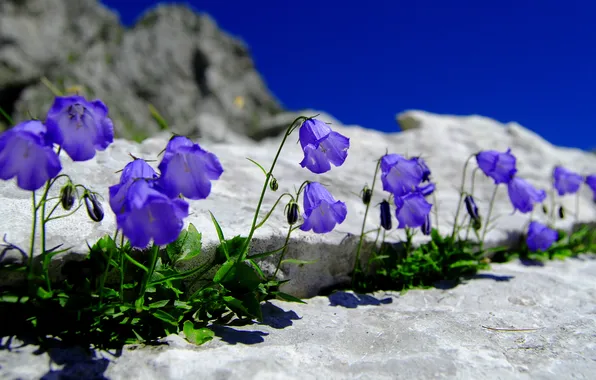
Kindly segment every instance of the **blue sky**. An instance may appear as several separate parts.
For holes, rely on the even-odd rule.
[[[288,109],[314,108],[328,112],[342,122],[385,131],[396,131],[395,114],[408,109],[420,109],[432,112],[464,115],[477,114],[490,117],[503,122],[516,121],[558,145],[591,149],[596,147],[596,2],[589,0],[474,0],[371,0],[367,1],[311,0],[292,1],[280,0],[231,1],[205,0],[185,2],[195,9],[212,15],[222,29],[243,39],[249,46],[257,67],[271,90]],[[142,11],[159,3],[151,0],[102,0],[104,4],[119,12],[124,23],[131,26]]]

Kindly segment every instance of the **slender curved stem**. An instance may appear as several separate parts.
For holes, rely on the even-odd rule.
[[[277,264],[276,269],[273,275],[274,280],[278,272],[284,257],[287,251],[289,241],[292,230],[292,226],[288,226],[288,232],[284,243],[284,247],[280,255],[280,257]]]
[[[261,227],[268,219],[276,207],[283,197],[287,195],[291,197],[292,197],[292,195],[288,193],[282,193],[271,209],[261,222],[255,226],[255,230]]]
[[[35,191],[32,191],[32,202],[33,208],[32,223],[32,227],[30,247],[30,251],[28,261],[28,281],[32,280],[33,276],[33,260],[35,244],[36,231],[37,219],[37,213],[36,200]]]
[[[460,187],[460,196],[457,207],[456,212],[451,238],[454,240],[457,229],[457,225],[461,207],[461,205],[464,195],[464,191],[466,176],[467,168],[471,159],[476,156],[476,154],[472,154],[466,161],[464,166],[463,171],[462,179]]]
[[[241,255],[240,260],[241,261],[245,259],[248,252],[250,243],[256,229],[257,221],[264,197],[268,187],[269,181],[272,176],[273,170],[276,164],[283,147],[287,139],[292,132],[297,122],[303,119],[308,119],[301,115],[300,117],[296,118],[288,128],[279,147],[271,166],[269,171],[266,176],[258,203],[256,208],[251,227],[249,234],[244,244]]]
[[[495,186],[492,195],[489,205],[489,207],[485,224],[482,236],[480,243],[481,245],[481,249],[482,249],[490,221],[491,216],[493,209],[496,196],[497,192],[498,192],[499,186]]]
[[[364,233],[366,222],[367,217],[370,207],[370,201],[366,206],[360,235],[356,253],[356,257],[354,263],[352,274],[352,282],[354,282],[355,278],[356,271],[359,266],[360,260],[360,255],[363,243],[364,237]],[[371,187],[371,194],[374,194],[374,190],[379,169],[380,169],[380,163],[382,158],[377,160],[377,164],[375,170]]]

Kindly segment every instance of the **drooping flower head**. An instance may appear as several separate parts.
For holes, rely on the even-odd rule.
[[[347,208],[345,203],[340,201],[336,201],[324,186],[317,182],[310,182],[305,186],[303,207],[304,211],[304,222],[300,228],[302,231],[308,231],[312,229],[314,233],[327,233],[333,230],[336,224],[341,224],[345,220],[347,213]]]
[[[530,251],[539,251],[537,250],[545,251],[551,247],[553,243],[558,240],[558,232],[541,223],[536,221],[533,221],[529,224],[527,237],[526,242],[528,247]]]
[[[138,179],[131,182],[126,194],[125,211],[115,215],[117,224],[134,248],[145,248],[151,240],[157,245],[166,245],[176,240],[183,228],[183,220],[188,216],[189,206],[185,200],[178,198],[171,198],[159,190],[156,180]]]
[[[77,95],[63,97],[57,96],[46,117],[47,135],[49,140],[61,146],[64,151],[70,156],[73,161],[84,161],[92,159],[98,150],[103,151],[113,142],[114,134],[114,129],[112,121],[108,116],[108,108],[101,100],[87,101],[84,97]]]
[[[316,119],[308,119],[301,126],[299,132],[299,139],[304,155],[302,162],[300,162],[301,167],[305,167],[315,174],[325,173],[331,169],[331,164],[337,167],[341,166],[346,160],[350,143],[350,139],[333,130],[325,123]]]
[[[381,178],[383,186],[383,190],[390,192],[397,198],[415,190],[422,181],[424,174],[423,170],[417,159],[409,159],[397,154],[388,154],[382,157],[380,166],[381,170]]]
[[[427,217],[431,210],[432,206],[420,192],[414,191],[416,192],[411,192],[401,197],[395,197],[396,209],[396,216],[399,223],[397,228],[401,229],[407,227],[414,228],[422,227],[427,220]]]
[[[486,176],[492,178],[497,185],[501,183],[508,183],[513,177],[517,171],[516,166],[516,157],[511,153],[511,149],[509,149],[505,152],[500,152],[492,150],[483,151],[476,154],[476,159],[478,166]]]
[[[141,159],[135,159],[128,163],[123,170],[120,178],[120,182],[116,185],[109,187],[110,206],[115,215],[125,212],[125,206],[127,199],[127,194],[131,185],[135,180],[140,179],[156,180],[158,176],[154,169],[145,161]]]
[[[593,194],[593,201],[596,202],[596,175],[590,175],[585,178],[585,182],[588,187],[592,190]]]
[[[168,143],[165,150],[164,156],[158,167],[161,173],[160,180],[160,184],[168,196],[175,197],[180,194],[189,199],[197,200],[207,198],[211,191],[211,181],[219,179],[223,171],[223,169],[217,157],[212,153],[206,151],[186,137],[182,136],[174,136]]]
[[[584,180],[582,176],[565,168],[560,166],[556,166],[553,171],[553,185],[556,190],[560,196],[567,194],[573,194],[579,191],[580,187]]]
[[[538,190],[525,180],[515,176],[508,184],[508,191],[509,197],[514,209],[518,210],[523,213],[527,213],[532,211],[535,203],[540,203],[544,201],[546,197],[546,192],[543,190]]]
[[[8,130],[0,135],[0,179],[7,180],[16,177],[17,186],[24,190],[34,191],[40,188],[50,179],[56,177],[62,168],[58,156],[53,150],[51,141],[47,141],[46,126],[40,121],[32,120],[23,122]]]

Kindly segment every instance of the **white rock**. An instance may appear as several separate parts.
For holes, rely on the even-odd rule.
[[[583,174],[596,173],[596,156],[580,150],[556,147],[515,123],[504,125],[486,118],[443,116],[412,110],[405,116],[417,121],[418,127],[399,133],[388,134],[365,129],[358,126],[344,126],[329,117],[334,129],[352,139],[346,164],[323,175],[315,175],[298,165],[303,156],[296,131],[288,140],[273,172],[280,185],[277,193],[268,192],[261,212],[264,216],[280,194],[298,187],[305,179],[323,182],[336,198],[346,202],[348,210],[347,220],[330,234],[320,235],[309,232],[295,231],[287,257],[319,261],[307,266],[285,265],[280,276],[292,279],[283,290],[301,297],[313,297],[322,289],[347,280],[355,257],[356,236],[345,240],[348,234],[359,235],[365,208],[358,195],[365,183],[371,185],[376,161],[385,152],[424,156],[433,173],[432,178],[437,184],[438,223],[441,233],[450,233],[459,196],[459,188],[464,162],[471,155],[483,149],[505,150],[510,147],[518,159],[518,174],[540,188],[550,189],[552,169],[557,163]],[[273,138],[256,143],[240,142],[234,145],[211,143],[202,144],[203,148],[216,154],[225,168],[221,179],[214,182],[212,192],[208,200],[190,201],[191,213],[185,224],[193,223],[203,235],[204,252],[211,253],[218,242],[208,211],[214,212],[227,238],[248,233],[264,179],[263,172],[245,158],[250,157],[268,168],[276,153],[280,138]],[[139,144],[118,139],[104,152],[99,152],[96,159],[82,163],[73,163],[63,156],[63,173],[69,174],[75,182],[82,183],[103,195],[106,215],[101,223],[91,222],[83,208],[72,217],[49,222],[47,248],[62,244],[82,253],[99,238],[115,232],[115,219],[108,205],[108,187],[118,182],[120,170],[130,161],[129,153],[148,160],[159,160],[158,155],[165,147],[170,134],[161,134]],[[31,196],[16,187],[12,181],[0,184],[0,226],[0,233],[5,233],[9,242],[28,250],[31,219]],[[511,239],[511,231],[521,231],[529,220],[529,215],[513,214],[506,189],[502,186],[497,195],[493,216],[500,216],[495,228],[487,236],[490,246]],[[287,229],[282,204],[266,224],[256,232],[252,251],[256,253],[282,247]],[[494,188],[493,183],[478,172],[475,193],[481,214],[486,217],[489,199]],[[579,196],[580,221],[595,221],[596,214],[590,190],[584,187]],[[369,212],[366,230],[378,227],[379,218],[377,207]],[[372,204],[377,204],[385,196],[378,179]],[[574,211],[575,197],[564,197],[564,206]],[[403,233],[396,231],[388,235],[388,241],[403,238]],[[573,218],[569,217],[557,225],[562,228],[570,228]],[[276,256],[262,265],[269,271],[273,269]],[[543,218],[539,210],[534,217]],[[476,167],[473,159],[469,168]]]
[[[368,295],[338,292],[326,297],[315,297],[302,304],[273,301],[264,305],[264,323],[244,326],[213,327],[217,337],[201,346],[188,346],[177,337],[168,338],[169,346],[125,346],[121,353],[96,352],[91,356],[82,355],[81,350],[55,347],[48,353],[34,353],[38,348],[33,345],[22,345],[16,340],[0,355],[1,377],[15,379],[64,378],[99,379],[103,375],[111,380],[130,379],[158,380],[191,378],[204,379],[390,379],[543,379],[592,378],[596,370],[595,317],[596,293],[593,288],[596,277],[596,261],[593,256],[578,259],[550,262],[543,267],[524,266],[516,262],[499,265],[464,284],[451,289],[414,290],[402,295],[394,293],[379,293]],[[520,332],[487,329],[523,329]]]

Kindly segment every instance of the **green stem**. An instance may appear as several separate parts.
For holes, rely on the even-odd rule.
[[[370,201],[366,206],[360,235],[356,253],[356,257],[354,263],[352,274],[352,283],[354,283],[356,272],[360,265],[360,255],[363,243],[364,237],[364,233],[366,222],[367,217],[370,207]],[[374,190],[379,169],[380,169],[380,164],[382,157],[377,162],[375,170],[371,187],[371,194],[375,195],[374,194]]]
[[[111,248],[110,251],[107,262],[105,271],[104,272],[100,280],[99,297],[99,306],[101,307],[103,303],[103,296],[104,286],[107,279],[108,271],[109,273],[110,263],[113,255],[113,251]]]
[[[280,257],[278,261],[277,266],[272,278],[275,279],[287,250],[290,237],[292,230],[292,226],[288,226],[288,232],[284,243],[284,247],[280,255]]]
[[[123,233],[121,234],[120,249],[119,247],[120,253],[120,260],[119,264],[120,268],[120,284],[119,289],[120,301],[123,302],[124,298],[124,279],[125,267],[124,269],[125,263],[124,258],[125,258],[123,250],[124,242],[124,235]],[[115,237],[117,236],[116,234]]]
[[[461,183],[460,188],[460,196],[458,202],[454,223],[451,239],[454,240],[457,229],[457,225],[461,207],[461,205],[464,195],[464,191],[465,183],[467,168],[471,159],[477,155],[475,154],[474,154],[469,157],[465,163],[463,170],[463,174]]]
[[[283,197],[287,195],[291,197],[292,197],[292,195],[288,193],[282,193],[275,203],[269,212],[260,223],[255,226],[255,230],[261,227],[268,219],[276,207]]]
[[[32,202],[33,208],[32,227],[29,258],[28,259],[28,281],[31,281],[33,278],[33,260],[35,244],[36,231],[37,219],[37,213],[36,200],[35,191],[32,191]]]
[[[489,207],[482,236],[480,243],[481,251],[484,244],[484,242],[490,221],[491,216],[497,192],[498,192],[499,186],[495,186],[492,195],[489,205]]]
[[[410,228],[409,227],[405,227],[406,239],[406,257],[409,257],[412,246],[412,238],[413,236]]]
[[[292,132],[297,122],[303,119],[308,119],[303,116],[299,116],[301,117],[296,118],[288,128],[278,149],[269,171],[266,176],[261,193],[253,219],[250,231],[248,236],[243,246],[242,253],[239,261],[243,261],[248,253],[250,243],[256,229],[257,221],[264,197],[268,187],[269,181],[272,176],[273,171],[282,149],[287,139]]]
[[[159,245],[153,244],[150,255],[149,269],[146,272],[143,278],[141,285],[141,289],[137,300],[142,305],[144,302],[144,296],[150,279],[154,272],[159,252]]]

